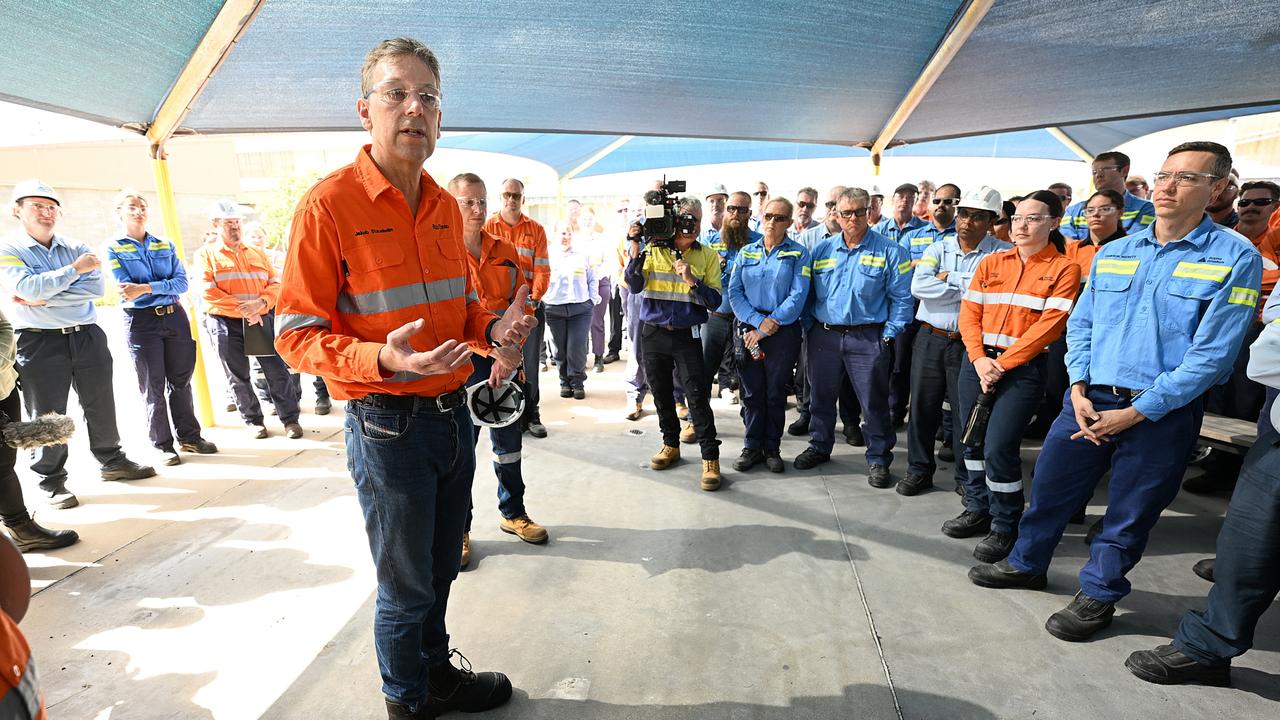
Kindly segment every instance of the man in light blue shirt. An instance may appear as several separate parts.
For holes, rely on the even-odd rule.
[[[929,222],[915,216],[912,211],[919,191],[916,185],[909,183],[903,183],[896,188],[893,197],[893,209],[891,214],[883,217],[872,228],[894,242],[898,242],[902,234],[920,227],[924,227]]]
[[[1130,158],[1122,152],[1111,151],[1102,153],[1094,158],[1091,171],[1094,185],[1097,190],[1109,189],[1121,194],[1125,200],[1120,223],[1128,235],[1134,235],[1152,224],[1156,217],[1153,202],[1136,197],[1128,192],[1125,183],[1130,167]],[[1083,240],[1089,237],[1088,224],[1083,212],[1087,204],[1087,199],[1067,207],[1060,224],[1060,230],[1067,240]]]
[[[958,324],[961,300],[981,260],[991,253],[1012,247],[989,234],[1001,207],[1001,195],[992,188],[984,186],[965,195],[956,211],[956,232],[928,246],[914,270],[911,285],[912,293],[919,302],[917,318],[920,324],[914,343],[910,368],[911,410],[907,432],[909,469],[896,489],[899,494],[910,496],[932,486],[935,469],[934,442],[939,426],[944,420],[943,405],[947,398],[956,398],[961,361],[965,351]],[[951,439],[960,437],[965,419],[950,413],[952,424]],[[965,475],[964,466],[958,462],[955,466],[956,484],[962,487]]]
[[[797,192],[797,196],[794,206],[794,218],[792,223],[788,225],[786,235],[788,240],[796,240],[803,233],[811,229],[818,227],[822,224],[812,218],[817,205],[818,191],[811,187],[803,187]]]
[[[1257,250],[1239,234],[1216,225],[1204,210],[1225,185],[1231,166],[1230,151],[1215,142],[1192,142],[1173,147],[1154,181],[1157,218],[1150,227],[1104,245],[1095,256],[1087,285],[1067,325],[1067,367],[1072,390],[1067,405],[1052,426],[1037,461],[1029,508],[1020,521],[1015,547],[1005,560],[972,568],[969,578],[984,587],[1045,588],[1047,568],[1070,517],[1089,500],[1103,474],[1112,471],[1103,528],[1090,547],[1090,558],[1079,574],[1080,588],[1071,604],[1048,619],[1045,629],[1059,639],[1083,642],[1111,623],[1116,603],[1132,590],[1126,573],[1140,561],[1151,529],[1177,493],[1201,425],[1204,392],[1228,378],[1260,299],[1261,259]]]
[[[105,334],[97,324],[94,301],[105,294],[100,261],[85,244],[57,235],[55,229],[62,208],[56,190],[36,179],[20,182],[12,192],[13,214],[23,226],[0,240],[0,285],[14,303],[10,316],[17,335],[17,367],[26,406],[31,414],[66,413],[69,388],[74,387],[83,409],[92,453],[101,464],[103,480],[131,480],[154,476],[154,469],[132,462],[121,449],[114,406],[112,360]],[[56,508],[75,507],[79,501],[66,487],[67,445],[43,447],[31,469],[41,477],[40,488],[49,494],[50,505]]]

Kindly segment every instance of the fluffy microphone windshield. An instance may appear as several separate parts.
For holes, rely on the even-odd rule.
[[[29,449],[66,443],[74,433],[75,427],[72,419],[64,415],[53,413],[46,414],[30,421],[11,421],[4,413],[0,413],[0,434],[7,445],[19,449]]]

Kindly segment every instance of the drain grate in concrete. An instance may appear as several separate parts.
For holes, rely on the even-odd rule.
[[[638,437],[645,435],[645,430],[637,428],[627,429],[626,434],[631,436]]]

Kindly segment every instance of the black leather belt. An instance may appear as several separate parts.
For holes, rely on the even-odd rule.
[[[466,393],[462,387],[452,392],[436,396],[396,395],[377,393],[367,395],[353,400],[353,402],[375,409],[389,410],[397,412],[412,413],[423,411],[438,413],[447,413],[465,404]]]
[[[82,325],[76,325],[67,327],[47,329],[43,328],[22,328],[21,331],[41,333],[58,334],[71,334],[91,327],[90,323]]]
[[[873,329],[880,331],[884,328],[884,323],[878,323],[854,325],[834,325],[826,323],[822,323],[822,327],[829,331],[840,333],[845,333],[869,329]]]
[[[678,327],[670,325],[647,322],[644,324],[646,325],[671,332],[682,332],[687,333],[692,329],[688,327]]]
[[[994,359],[998,358],[1006,352],[1006,349],[988,345],[984,345],[984,350],[987,357]]]
[[[718,318],[725,319],[733,319],[734,315],[731,313],[724,313],[708,310],[709,314]]]
[[[1132,399],[1140,394],[1141,390],[1135,390],[1116,386],[1106,385],[1089,385],[1087,389],[1107,393],[1119,397],[1127,399]]]
[[[950,340],[961,340],[962,338],[961,333],[942,330],[926,322],[921,321],[920,326],[935,335],[946,338]]]
[[[158,316],[162,316],[172,314],[175,310],[176,304],[168,304],[164,305],[142,308],[125,308],[125,312],[131,315],[140,314],[154,314]]]

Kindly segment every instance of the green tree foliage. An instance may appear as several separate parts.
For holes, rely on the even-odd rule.
[[[258,217],[267,234],[268,248],[283,249],[287,238],[286,234],[299,200],[323,175],[318,172],[297,173],[282,180],[270,196],[257,207]]]

